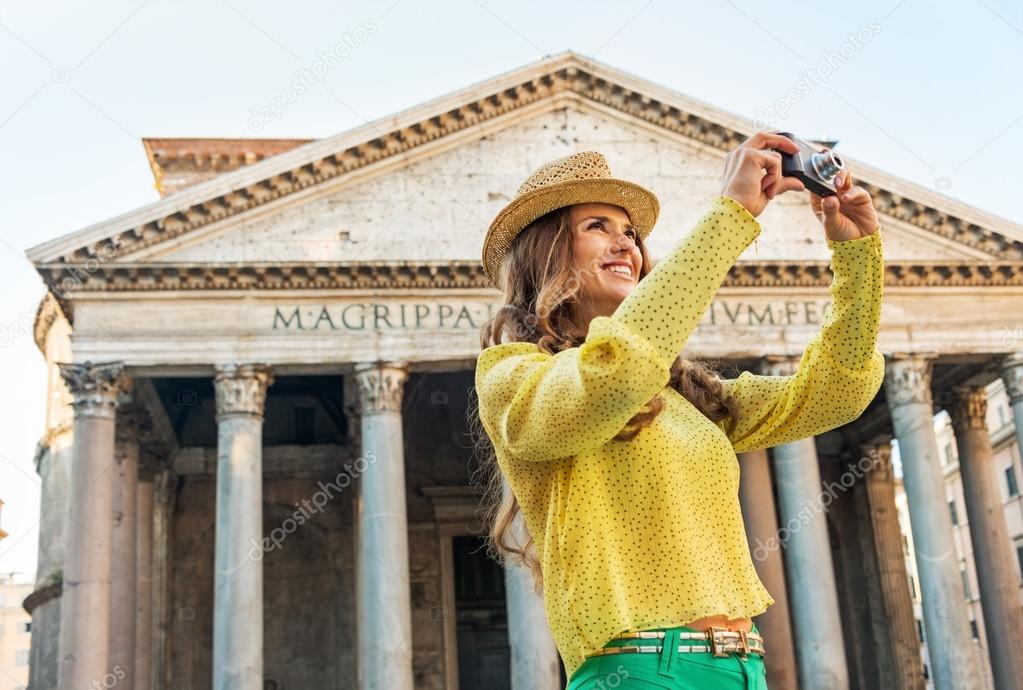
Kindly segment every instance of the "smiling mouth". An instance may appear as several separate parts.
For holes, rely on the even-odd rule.
[[[632,267],[624,264],[607,264],[602,267],[605,271],[617,276],[631,281],[633,278],[633,272]]]

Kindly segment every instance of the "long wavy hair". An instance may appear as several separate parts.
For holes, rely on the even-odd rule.
[[[583,298],[580,271],[574,261],[574,235],[569,221],[570,205],[541,216],[517,235],[502,263],[498,282],[503,294],[500,308],[481,328],[481,348],[505,342],[530,342],[550,354],[581,345],[585,339],[589,324],[581,324],[576,316]],[[489,555],[502,564],[523,564],[532,574],[536,591],[543,591],[542,570],[533,539],[520,516],[521,510],[499,468],[492,443],[482,426],[478,412],[478,402],[473,391],[468,414],[469,425],[479,463],[470,478],[484,493],[481,508]],[[736,423],[736,413],[731,399],[725,399],[719,374],[706,364],[680,357],[671,366],[669,384],[713,422],[727,419],[730,426]],[[656,395],[633,417],[613,439],[622,441],[631,439],[654,420],[664,407],[664,401]],[[642,256],[641,280],[650,272],[651,262],[641,238],[635,237]],[[595,263],[589,268],[599,271],[600,265]]]

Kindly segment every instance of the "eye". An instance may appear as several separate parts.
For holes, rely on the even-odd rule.
[[[631,237],[634,242],[638,239],[638,234],[635,229],[631,228],[629,228],[626,233],[629,237]]]
[[[589,225],[587,229],[592,229],[597,226],[599,226],[603,229],[603,223],[599,221],[595,221]]]

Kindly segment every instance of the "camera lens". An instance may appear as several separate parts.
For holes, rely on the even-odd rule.
[[[844,164],[840,157],[831,150],[826,151],[814,153],[811,157],[811,164],[818,175],[823,181],[831,182],[840,170],[844,169]]]

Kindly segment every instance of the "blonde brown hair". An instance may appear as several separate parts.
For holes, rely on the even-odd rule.
[[[481,327],[481,348],[505,342],[531,342],[550,354],[583,344],[588,327],[577,322],[575,306],[580,302],[582,285],[574,259],[572,229],[569,221],[570,205],[546,214],[529,225],[517,235],[502,263],[499,281],[503,294],[501,305],[496,314]],[[480,422],[475,397],[469,409],[469,423],[480,462],[472,478],[483,490],[483,523],[487,532],[488,553],[499,562],[521,563],[531,571],[537,592],[542,589],[542,571],[533,540],[523,521],[516,526],[516,519],[521,511],[514,494],[506,487],[490,440]],[[734,425],[736,417],[731,401],[724,399],[721,382],[716,372],[706,365],[679,357],[671,366],[669,384],[713,422],[728,418],[729,425]],[[665,401],[655,395],[614,438],[619,441],[631,439],[661,412]],[[641,281],[651,269],[648,253],[640,238],[635,237],[642,256]]]

